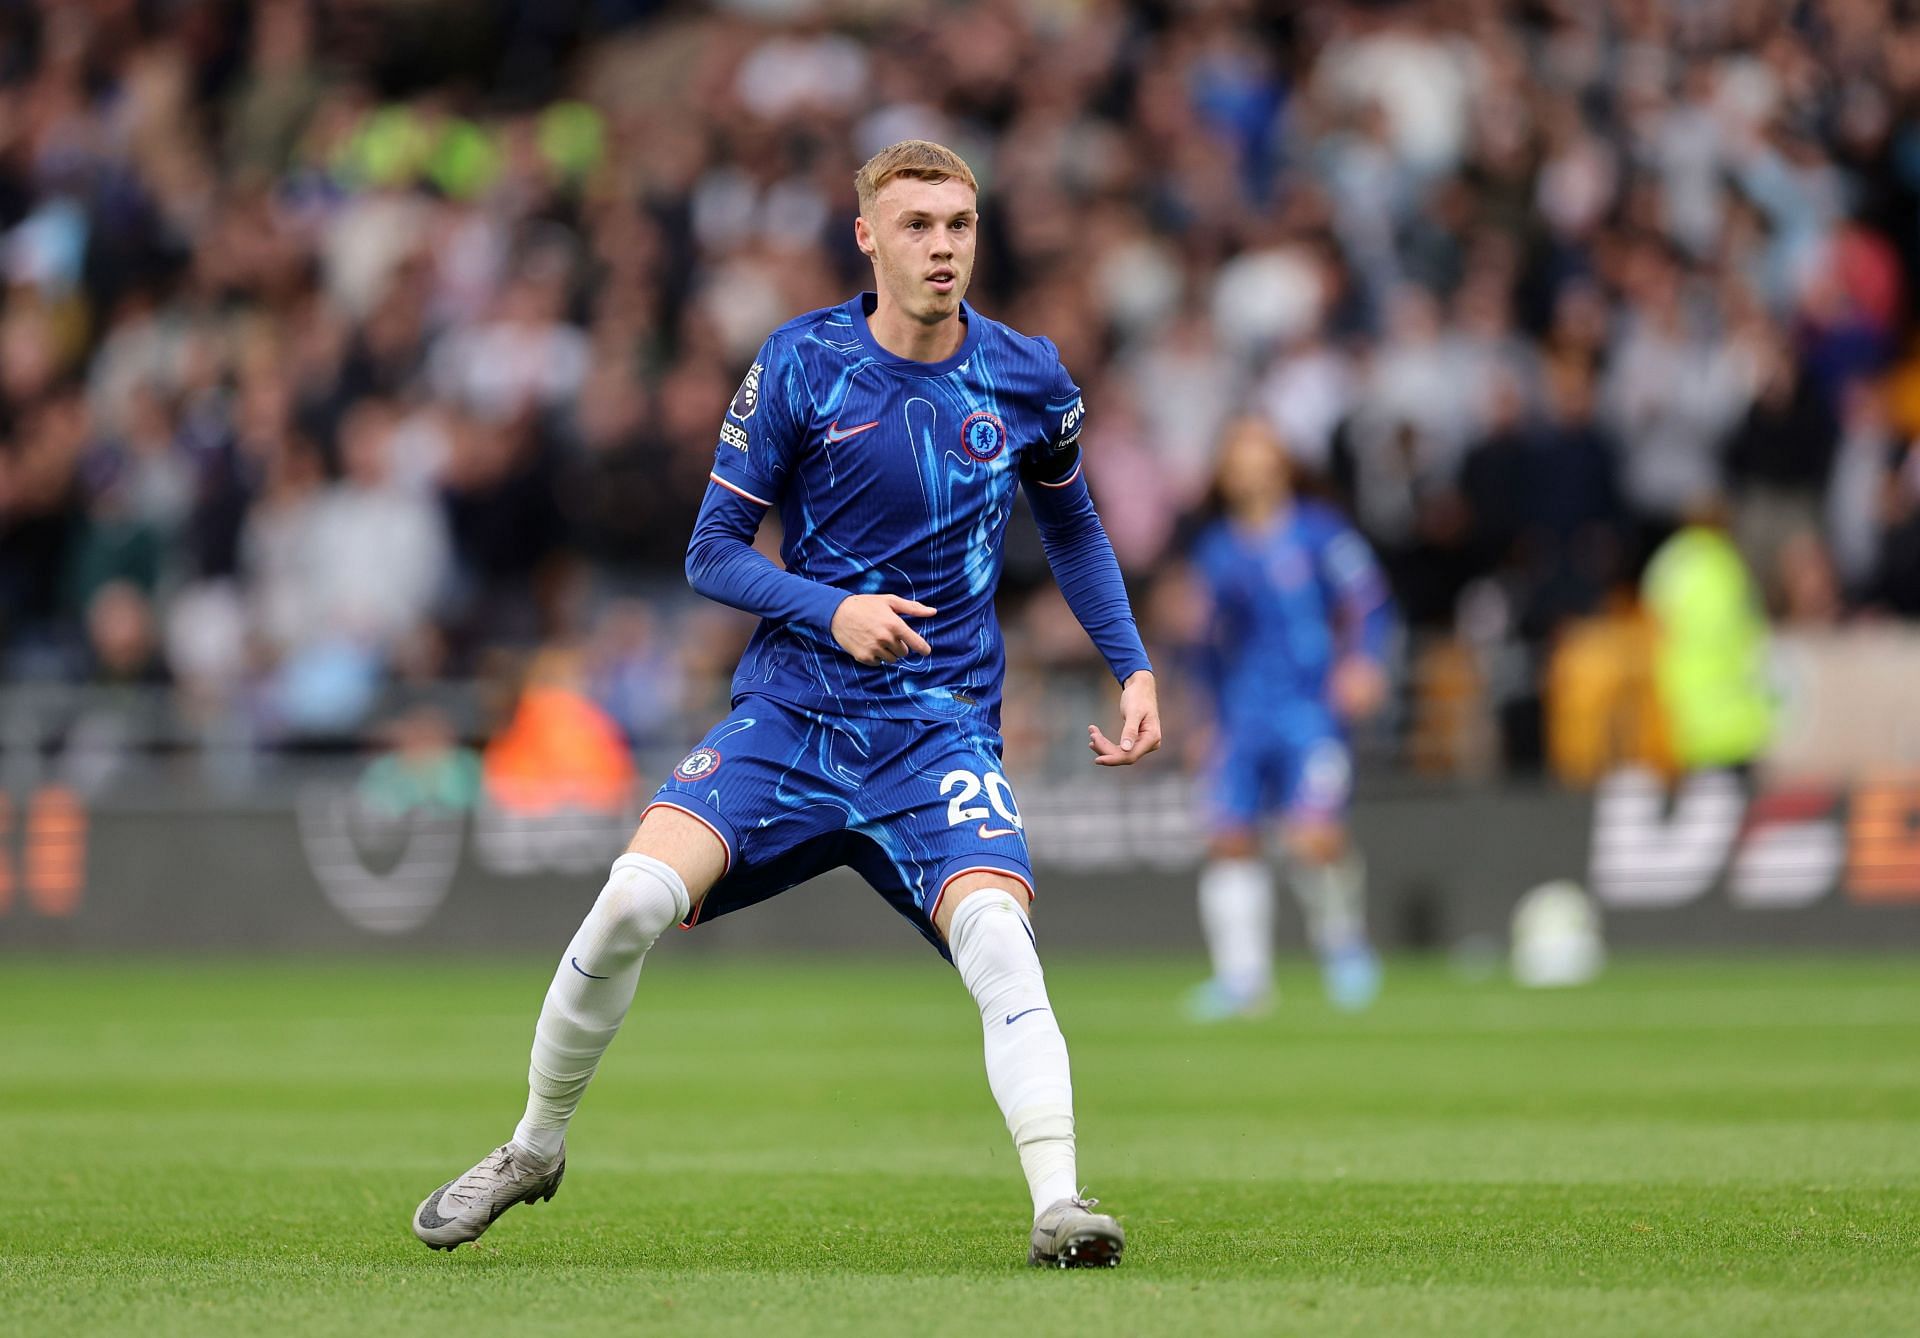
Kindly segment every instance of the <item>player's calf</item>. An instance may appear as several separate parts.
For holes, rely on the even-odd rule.
[[[1328,827],[1331,837],[1322,844],[1299,845],[1297,831],[1289,834],[1295,853],[1290,879],[1308,926],[1309,936],[1321,964],[1328,998],[1338,1007],[1351,1011],[1367,1007],[1379,993],[1381,978],[1379,960],[1368,939],[1365,915],[1365,865],[1358,852],[1346,842],[1343,829]]]
[[[583,1094],[632,1003],[646,953],[667,927],[689,914],[691,896],[673,866],[647,855],[630,852],[616,860],[606,885],[567,948],[551,982],[536,1027],[529,1073],[529,1098],[526,1113],[514,1133],[514,1142],[537,1158],[554,1157]]]
[[[1200,918],[1214,974],[1188,995],[1187,1014],[1197,1021],[1208,1022],[1261,1014],[1271,1005],[1273,974],[1273,872],[1257,855],[1250,833],[1241,841],[1215,840],[1215,853],[1202,870],[1198,886]]]
[[[461,1176],[439,1187],[420,1204],[411,1222],[415,1235],[432,1248],[447,1249],[479,1238],[504,1211],[521,1203],[552,1198],[565,1170],[565,1132],[586,1087],[631,1004],[646,952],[669,925],[689,914],[690,898],[682,878],[670,864],[646,854],[630,853],[617,860],[604,887],[567,949],[547,992],[536,1031],[530,1068],[528,1105],[512,1139]]]
[[[1028,1260],[1037,1265],[1090,1266],[1116,1263],[1125,1239],[1115,1219],[1090,1212],[1092,1201],[1081,1198],[1076,1188],[1076,1159],[1070,1067],[1064,1038],[1054,1016],[1027,916],[1013,893],[1001,886],[977,885],[963,894],[947,925],[953,960],[982,1013],[988,1081],[1012,1136],[1029,1185],[1035,1216]]]

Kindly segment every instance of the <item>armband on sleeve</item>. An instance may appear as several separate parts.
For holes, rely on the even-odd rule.
[[[1049,424],[1053,429],[1049,439],[1024,454],[1021,463],[1023,481],[1050,487],[1061,487],[1073,481],[1081,468],[1080,439],[1085,419],[1084,400],[1069,380],[1066,385],[1072,394],[1069,402],[1049,406]]]

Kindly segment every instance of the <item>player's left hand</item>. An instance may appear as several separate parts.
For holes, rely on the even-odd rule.
[[[1118,745],[1108,739],[1096,725],[1089,724],[1089,746],[1097,766],[1129,766],[1159,748],[1162,738],[1154,675],[1149,670],[1140,670],[1129,676],[1122,688],[1121,704],[1123,721]]]

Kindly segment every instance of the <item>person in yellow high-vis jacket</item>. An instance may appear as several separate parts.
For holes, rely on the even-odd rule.
[[[1774,700],[1767,681],[1768,625],[1752,576],[1731,537],[1707,514],[1673,534],[1655,553],[1643,577],[1641,594],[1659,629],[1655,658],[1655,681],[1666,716],[1673,757],[1681,770],[1732,767],[1753,761],[1768,744],[1774,724]]]

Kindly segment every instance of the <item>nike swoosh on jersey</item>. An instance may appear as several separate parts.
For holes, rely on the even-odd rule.
[[[1002,836],[1016,834],[1016,828],[990,828],[983,822],[978,829],[977,834],[983,839],[992,839]]]
[[[836,444],[878,426],[878,421],[869,422],[843,430],[838,429],[837,419],[829,428],[826,434],[826,439],[829,444]]]

